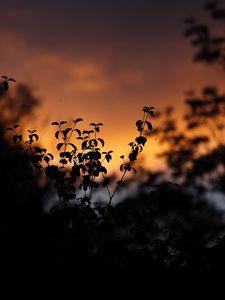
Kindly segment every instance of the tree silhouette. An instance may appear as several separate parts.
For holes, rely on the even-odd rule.
[[[0,140],[1,182],[1,211],[0,213],[2,226],[16,226],[17,222],[23,222],[23,217],[31,217],[32,214],[40,213],[42,210],[42,206],[40,200],[41,194],[41,190],[38,188],[37,181],[32,175],[32,171],[29,165],[29,158],[27,154],[21,155],[18,147],[14,147],[6,136],[6,128],[10,123],[24,120],[33,110],[39,101],[33,94],[31,88],[24,84],[14,85],[12,89],[8,90],[9,85],[13,84],[14,79],[3,76],[3,80],[0,85],[3,89],[0,98]]]
[[[210,25],[202,23],[198,21],[193,17],[186,18],[185,21],[187,27],[184,33],[184,37],[190,38],[192,46],[196,49],[194,57],[194,61],[199,62],[203,62],[220,70],[224,72],[225,70],[225,52],[224,47],[225,39],[223,30],[217,30],[221,27],[220,23],[222,26],[225,19],[225,10],[218,1],[210,1],[205,4],[204,8],[208,11],[210,18],[213,23]]]
[[[160,115],[159,122],[160,126],[155,131],[159,139],[160,143],[166,145],[166,150],[161,152],[159,156],[164,158],[174,178],[179,178],[179,181],[186,185],[192,185],[198,182],[212,182],[218,180],[220,176],[224,173],[224,143],[223,134],[224,128],[225,96],[218,93],[217,89],[213,87],[204,88],[200,97],[193,95],[189,95],[185,102],[185,113],[183,117],[183,121],[182,126],[178,126],[178,121],[174,116],[172,108],[167,108],[164,113]]]

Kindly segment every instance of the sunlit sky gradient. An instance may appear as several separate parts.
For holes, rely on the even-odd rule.
[[[202,7],[205,1],[199,0],[159,0],[155,1],[147,0],[48,0],[42,1],[20,0],[1,1],[0,34],[0,66],[1,74],[5,74],[16,78],[18,82],[25,82],[35,87],[36,93],[42,100],[42,104],[37,115],[37,119],[33,125],[41,129],[43,125],[56,120],[72,119],[76,117],[82,117],[88,122],[103,122],[106,141],[109,149],[116,150],[116,159],[128,150],[127,143],[135,137],[135,121],[140,117],[143,105],[151,105],[159,109],[168,104],[175,104],[177,111],[181,112],[183,108],[184,92],[191,89],[200,90],[204,85],[215,84],[221,87],[224,80],[223,76],[207,67],[192,62],[193,50],[182,36],[184,26],[182,22],[183,18],[192,15],[197,15],[200,19],[203,13]],[[156,161],[153,161],[152,154],[157,147],[157,140],[150,140],[146,152],[151,154],[146,157],[146,165],[156,165]],[[49,135],[53,129],[49,126],[49,131],[41,131],[48,146],[51,141]]]

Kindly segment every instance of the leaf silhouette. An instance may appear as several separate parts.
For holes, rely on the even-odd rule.
[[[62,121],[61,120],[60,125],[66,124],[68,122],[66,121]]]
[[[55,136],[58,140],[59,138],[60,131],[56,131],[55,134]]]
[[[63,143],[58,143],[57,146],[57,150],[59,151],[63,145]]]
[[[83,119],[82,118],[78,118],[72,121],[75,123],[77,123],[83,121]]]
[[[102,144],[102,147],[104,147],[105,143],[103,139],[101,138],[96,139],[101,142],[100,143]]]
[[[147,126],[149,131],[152,131],[153,128],[151,123],[148,121],[146,121]]]
[[[77,132],[80,137],[81,135],[81,130],[77,129],[75,129],[73,130]]]

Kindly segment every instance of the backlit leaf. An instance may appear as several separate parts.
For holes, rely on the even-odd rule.
[[[101,138],[96,139],[101,142],[102,146],[103,148],[105,144],[105,143],[103,139]]]
[[[58,143],[57,146],[57,150],[59,151],[63,145],[63,143]]]
[[[82,118],[78,118],[72,121],[75,123],[77,123],[84,120]]]

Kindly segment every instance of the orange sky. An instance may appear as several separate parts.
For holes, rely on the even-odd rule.
[[[103,135],[106,141],[107,149],[115,151],[115,161],[118,162],[120,155],[126,153],[130,148],[126,145],[136,136],[135,121],[142,115],[141,110],[144,105],[155,106],[157,110],[168,104],[174,104],[179,114],[183,109],[184,92],[191,89],[200,90],[203,86],[213,84],[222,87],[224,79],[222,75],[208,67],[192,63],[193,50],[182,36],[183,28],[182,19],[191,14],[201,15],[203,1],[171,1],[161,0],[157,2],[141,0],[122,1],[67,1],[63,2],[47,0],[45,6],[25,0],[17,1],[10,0],[3,4],[2,9],[4,13],[0,21],[0,67],[2,75],[12,76],[19,82],[25,82],[34,87],[36,93],[43,102],[37,113],[37,118],[31,126],[39,129],[47,147],[52,142],[48,135],[54,131],[49,124],[55,120],[69,120],[79,117],[84,117],[87,126],[90,122],[104,122]],[[152,156],[158,147],[157,140],[151,139],[145,149],[146,159],[146,165],[157,167],[160,163]]]

